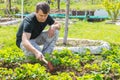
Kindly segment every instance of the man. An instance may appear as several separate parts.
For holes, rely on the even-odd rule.
[[[16,42],[17,46],[22,49],[26,56],[35,56],[36,58],[37,59],[42,60],[42,58],[44,58],[43,54],[46,53],[50,53],[52,52],[55,45],[55,43],[58,37],[60,27],[59,23],[56,22],[49,16],[50,8],[48,4],[44,2],[39,2],[36,6],[36,12],[31,14],[26,17],[25,17],[20,26],[16,36],[17,37]],[[44,29],[47,25],[50,25],[50,29],[49,27],[48,31],[43,31]],[[43,49],[42,49],[38,46],[40,45],[43,44]]]

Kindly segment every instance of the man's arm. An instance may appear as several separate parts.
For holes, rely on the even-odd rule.
[[[25,48],[30,51],[35,55],[36,59],[42,60],[43,56],[44,57],[40,51],[39,51],[34,47],[33,47],[29,41],[31,36],[31,33],[23,32],[22,39],[22,43]]]
[[[60,23],[57,22],[53,22],[55,23],[51,26],[58,30],[60,30],[61,26]]]
[[[54,22],[53,26],[52,24],[48,31],[48,35],[49,37],[53,37],[54,35],[55,30],[60,30],[61,26],[58,22]]]

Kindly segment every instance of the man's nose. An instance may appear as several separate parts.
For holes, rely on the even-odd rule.
[[[47,16],[42,16],[42,20],[43,19]]]

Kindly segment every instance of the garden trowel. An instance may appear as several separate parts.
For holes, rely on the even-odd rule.
[[[46,60],[45,58],[42,58],[42,61],[46,63],[51,73],[52,72],[54,71],[54,68],[51,62]]]

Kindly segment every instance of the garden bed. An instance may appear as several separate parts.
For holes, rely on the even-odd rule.
[[[83,55],[81,54],[74,54],[70,52],[72,51],[66,50],[54,52],[53,53],[52,55],[46,54],[45,57],[48,61],[51,61],[54,66],[55,69],[54,72],[52,72],[50,73],[48,68],[45,63],[40,63],[40,61],[36,63],[25,63],[23,60],[23,56],[19,53],[20,51],[18,50],[14,51],[14,55],[13,52],[9,52],[12,50],[12,51],[15,49],[9,48],[6,50],[2,50],[3,53],[1,55],[0,58],[0,59],[3,58],[4,61],[0,62],[0,80],[6,79],[7,80],[28,80],[60,80],[58,79],[65,80],[99,80],[109,80],[107,79],[113,80],[117,80],[120,78],[119,63],[120,60],[119,59],[120,57],[118,56],[120,53],[116,53],[119,51],[117,51],[118,49],[111,51],[106,51],[100,55],[96,55],[90,54],[87,53]],[[112,57],[112,61],[110,61],[111,59]],[[1,57],[1,56],[5,56],[3,57]],[[117,62],[114,61],[118,60],[117,61]],[[7,51],[8,53],[5,52]],[[15,60],[17,59],[18,61]],[[112,53],[109,53],[110,52]],[[14,61],[16,62],[13,62]]]
[[[63,43],[63,39],[61,38],[62,39],[58,39],[58,42],[57,40],[55,50],[60,50],[58,51],[65,49],[66,48],[72,51],[73,52],[82,53],[86,53],[87,50],[91,50],[89,51],[94,54],[98,54],[102,52],[102,49],[106,48],[104,49],[110,49],[110,44],[107,42],[100,40],[93,40],[81,39],[69,38],[67,41],[67,45],[64,45]]]
[[[20,19],[12,18],[0,18],[0,26],[4,25],[8,25],[15,24],[21,21]]]

